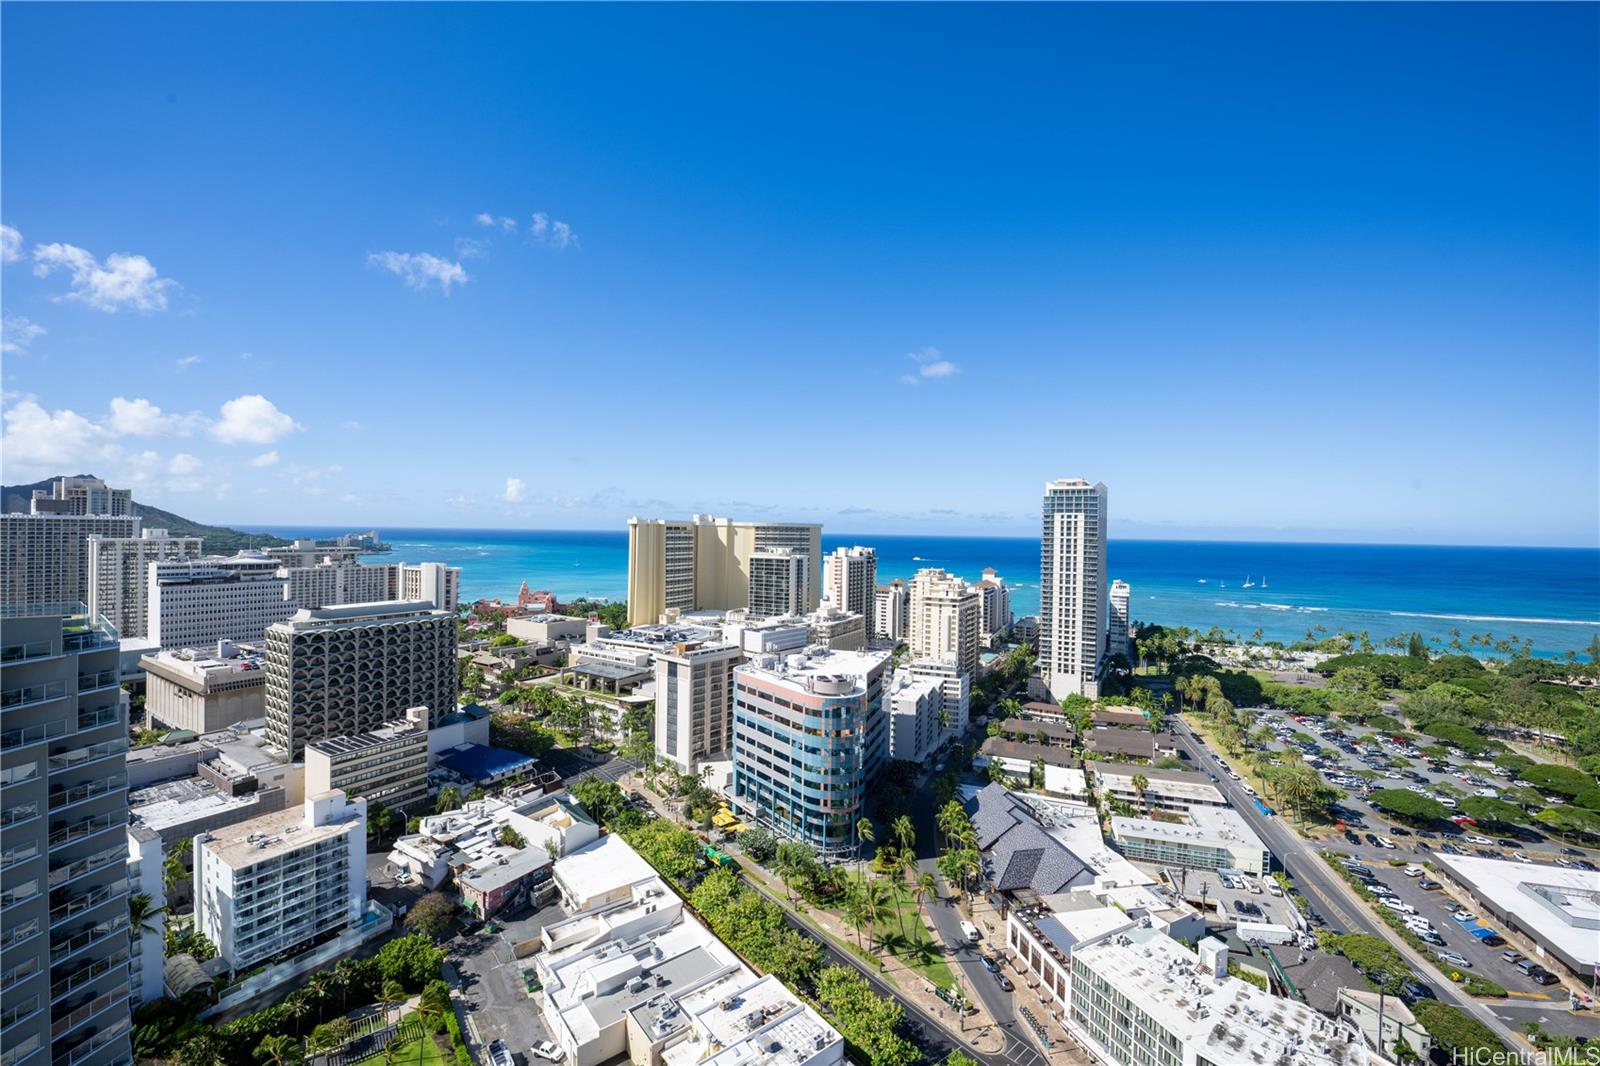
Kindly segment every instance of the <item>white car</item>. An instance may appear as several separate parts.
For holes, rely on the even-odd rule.
[[[1460,968],[1472,968],[1473,965],[1471,961],[1459,953],[1452,951],[1447,951],[1439,953],[1440,960],[1453,966]]]
[[[960,922],[960,928],[963,935],[968,942],[977,942],[980,938],[980,933],[978,929],[972,922],[964,920]]]
[[[1385,837],[1379,837],[1378,839],[1381,846],[1387,849],[1395,849],[1396,847],[1395,843],[1391,840]]]
[[[1424,868],[1415,864],[1411,864],[1406,867],[1403,872],[1405,876],[1413,878],[1421,877],[1425,872]]]
[[[1473,844],[1482,845],[1492,845],[1494,841],[1482,835],[1472,834],[1467,836],[1467,840]]]
[[[550,1041],[542,1041],[531,1049],[533,1055],[546,1061],[553,1062],[560,1062],[564,1056],[564,1050]]]
[[[1415,914],[1415,908],[1394,897],[1387,897],[1382,900],[1382,905],[1397,912],[1405,914]]]
[[[1451,914],[1452,919],[1458,922],[1466,922],[1475,920],[1476,915],[1464,909],[1459,909]]]

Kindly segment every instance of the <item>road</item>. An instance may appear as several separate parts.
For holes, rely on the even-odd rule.
[[[1526,1041],[1491,1010],[1464,993],[1423,958],[1386,923],[1372,914],[1345,881],[1330,869],[1311,844],[1276,817],[1263,816],[1241,786],[1225,774],[1218,774],[1217,787],[1273,852],[1300,890],[1335,931],[1354,931],[1376,936],[1395,946],[1415,972],[1429,982],[1440,999],[1466,1011],[1489,1027],[1511,1049],[1526,1048]],[[1205,744],[1175,715],[1166,719],[1173,736],[1188,755],[1193,766],[1206,770],[1218,766]]]

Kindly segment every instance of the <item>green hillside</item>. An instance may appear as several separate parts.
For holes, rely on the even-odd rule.
[[[287,545],[289,541],[269,534],[259,533],[251,534],[225,527],[203,524],[173,513],[135,500],[134,510],[146,528],[164,528],[174,535],[203,537],[207,553],[228,554],[247,548],[261,548]],[[0,486],[0,509],[7,513],[28,512],[34,489],[48,489],[56,478],[52,477],[32,484]],[[74,475],[86,478],[94,475]]]

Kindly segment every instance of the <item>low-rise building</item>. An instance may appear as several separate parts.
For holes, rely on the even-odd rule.
[[[1095,791],[1104,798],[1112,798],[1142,809],[1155,809],[1186,813],[1194,807],[1228,807],[1228,801],[1206,774],[1187,771],[1165,770],[1147,766],[1099,761],[1090,764]],[[1143,790],[1136,786],[1136,778],[1143,778]]]
[[[1018,718],[1002,720],[1000,727],[1006,739],[1043,746],[1070,747],[1077,733],[1070,724],[1060,720],[1030,720]]]
[[[1036,897],[1054,894],[1094,882],[1095,874],[1085,861],[1043,826],[1034,812],[996,782],[974,792],[963,804],[971,820],[982,862],[982,880],[994,891],[1011,894],[1027,892]]]
[[[1305,1066],[1366,1066],[1376,1061],[1358,1035],[1346,1025],[1297,1002],[1274,996],[1243,980],[1227,975],[1227,945],[1211,937],[1200,942],[1198,955],[1154,928],[1135,927],[1073,948],[1066,1027],[1095,1060],[1114,1066],[1198,1066],[1255,1063],[1296,1063]]]
[[[145,675],[146,715],[150,722],[202,734],[265,718],[265,685],[264,656],[253,646],[232,644],[226,641],[216,644],[214,654],[192,649],[164,650],[142,656],[139,661]]]
[[[1536,957],[1545,964],[1556,963],[1574,977],[1587,982],[1600,968],[1600,872],[1542,864],[1527,864],[1475,856],[1434,853],[1435,870],[1466,893],[1476,906],[1493,917],[1494,921],[1524,936],[1534,945]]]
[[[1092,725],[1126,729],[1149,730],[1149,721],[1145,713],[1137,707],[1123,705],[1119,706],[1095,708],[1091,713]]]
[[[1386,1058],[1397,1058],[1395,1050],[1398,1043],[1404,1041],[1419,1062],[1430,1062],[1433,1039],[1418,1022],[1410,1009],[1399,996],[1384,994],[1357,987],[1342,987],[1337,990],[1337,1011],[1338,1017],[1360,1032],[1368,1046]]]
[[[1242,817],[1230,808],[1192,807],[1183,822],[1133,817],[1112,817],[1112,833],[1118,847],[1132,860],[1196,869],[1235,869],[1247,874],[1262,876],[1270,869],[1271,853]]]
[[[402,809],[428,797],[429,742],[427,709],[416,708],[406,711],[406,718],[354,736],[323,738],[307,743],[304,754],[306,791],[315,795],[337,789],[349,797],[365,799],[369,804]]]
[[[1150,762],[1154,760],[1157,748],[1154,737],[1150,732],[1106,726],[1098,726],[1091,729],[1084,738],[1087,751],[1099,757],[1115,759],[1120,761],[1139,760]]]
[[[589,620],[568,616],[549,614],[535,614],[530,616],[507,618],[504,632],[534,645],[547,645],[585,640]]]
[[[1039,784],[1045,791],[1059,795],[1080,797],[1087,796],[1086,778],[1080,758],[1065,748],[1018,742],[996,737],[987,737],[972,761],[978,768],[997,763],[1006,774],[1026,782],[1032,779],[1035,769],[1042,766],[1042,779]]]
[[[194,837],[196,927],[216,945],[219,954],[234,970],[245,969],[322,936],[359,924],[366,910],[366,801],[348,801],[342,792],[334,791],[308,797],[301,808],[270,815]]]

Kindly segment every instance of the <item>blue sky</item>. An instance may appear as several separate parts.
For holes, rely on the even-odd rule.
[[[207,521],[614,529],[631,513],[775,515],[876,532],[1030,533],[1045,479],[1080,474],[1110,485],[1114,535],[1593,545],[1600,536],[1596,6],[1590,5],[615,7],[7,4],[0,10],[5,430],[0,466],[7,483],[84,470],[135,486],[137,497]]]

